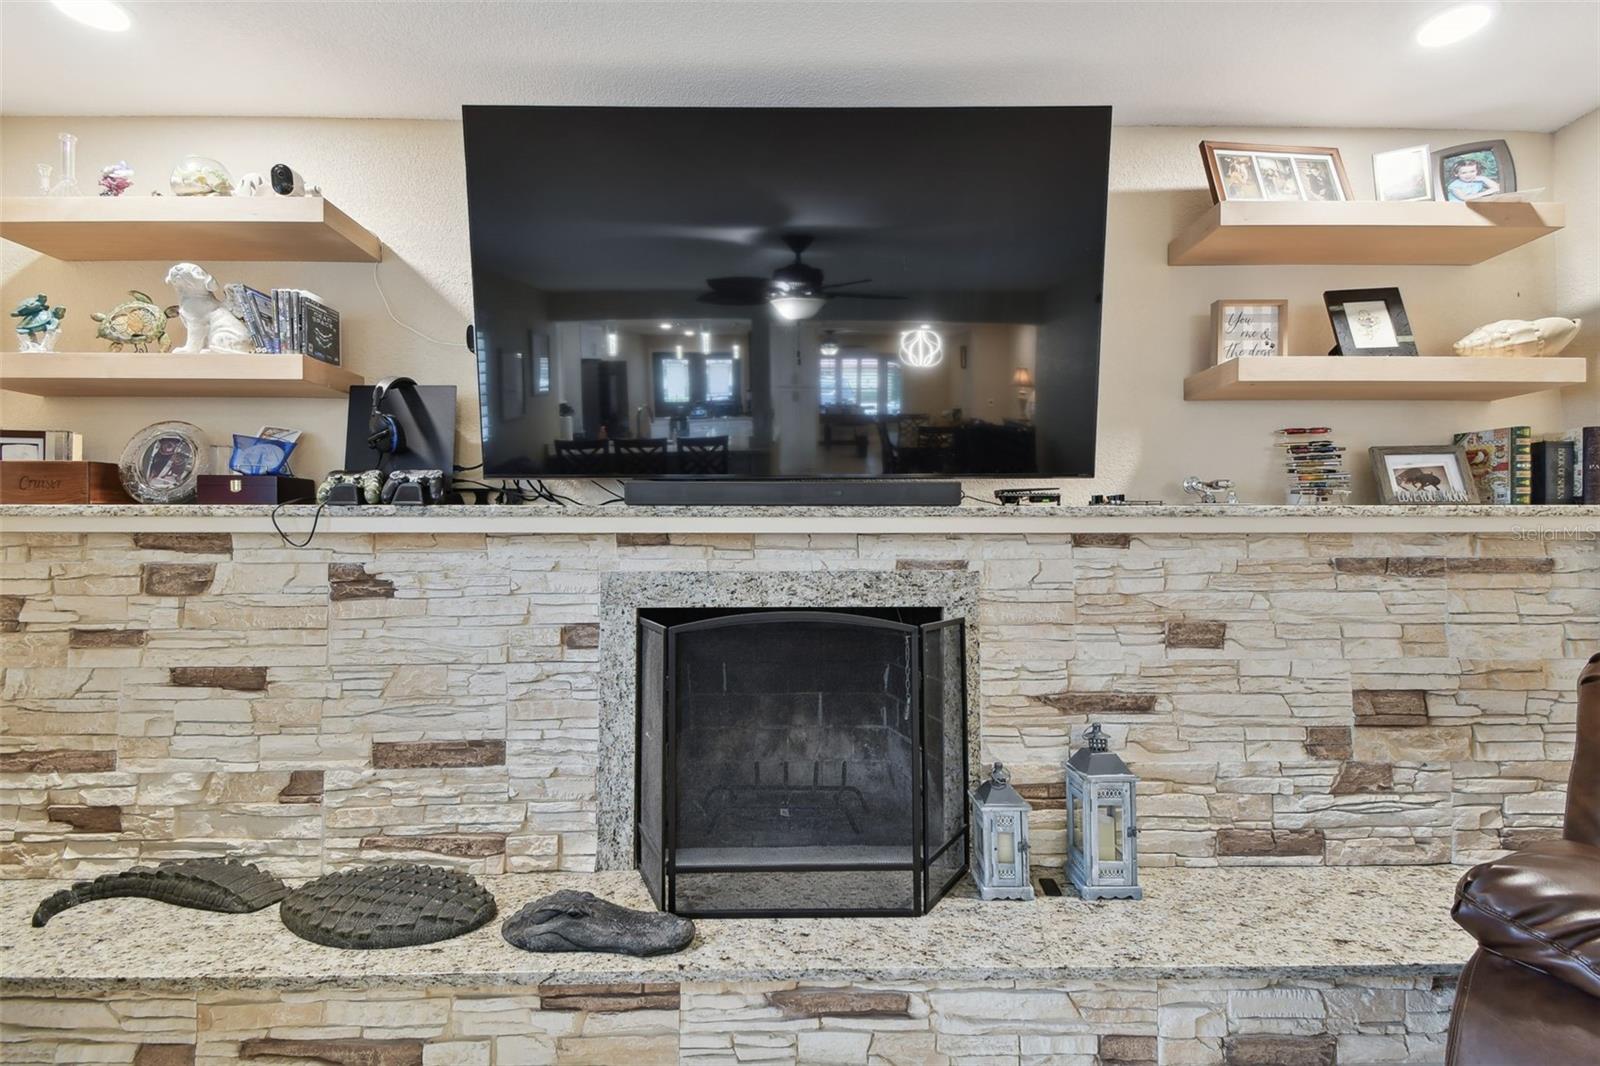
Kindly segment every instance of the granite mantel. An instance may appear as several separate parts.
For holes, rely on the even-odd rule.
[[[1554,536],[1600,538],[1600,505],[1507,506],[1351,506],[1212,505],[1009,507],[972,503],[956,508],[918,507],[645,507],[570,505],[391,507],[318,508],[309,504],[277,507],[276,518],[283,531],[299,540],[311,531],[314,519],[319,533],[409,532],[527,534],[682,533],[909,533],[936,534],[1117,532],[1274,533],[1361,532],[1384,533],[1515,533],[1533,538]],[[0,505],[0,528],[16,532],[102,532],[169,531],[273,532],[274,508],[262,505],[12,505]]]

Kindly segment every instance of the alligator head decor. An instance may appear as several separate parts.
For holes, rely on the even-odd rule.
[[[528,903],[502,924],[503,939],[517,947],[532,951],[589,951],[648,956],[682,951],[694,939],[694,922],[673,914],[629,909],[585,892],[561,890]]]

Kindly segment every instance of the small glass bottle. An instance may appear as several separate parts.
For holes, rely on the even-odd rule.
[[[77,140],[75,135],[63,132],[59,136],[61,157],[60,172],[60,179],[49,191],[50,196],[76,196],[83,195],[76,180],[76,159],[75,148]]]

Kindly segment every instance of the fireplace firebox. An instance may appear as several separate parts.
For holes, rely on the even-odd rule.
[[[676,609],[638,612],[636,861],[659,908],[690,916],[902,916],[926,913],[965,872],[967,864],[967,766],[964,622],[931,608],[881,609]]]

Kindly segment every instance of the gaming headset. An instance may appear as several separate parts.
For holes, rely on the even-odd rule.
[[[380,453],[380,461],[383,455],[392,455],[405,449],[406,443],[404,431],[395,417],[382,411],[382,401],[390,391],[408,387],[415,388],[417,383],[407,376],[393,376],[381,380],[373,389],[371,410],[369,418],[369,435],[367,439],[370,448]]]

